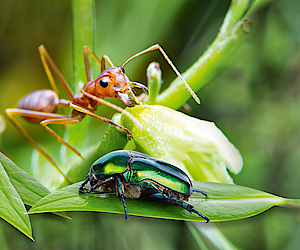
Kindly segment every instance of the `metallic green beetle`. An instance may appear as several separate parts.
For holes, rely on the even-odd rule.
[[[188,176],[180,169],[168,163],[138,152],[125,150],[120,150],[109,153],[98,159],[92,166],[87,178],[79,188],[79,192],[84,194],[89,193],[97,189],[101,190],[108,189],[117,194],[123,203],[125,215],[125,219],[127,219],[127,207],[125,201],[125,197],[138,199],[139,198],[159,199],[171,202],[180,206],[192,213],[196,213],[208,222],[208,218],[196,210],[192,205],[187,202],[192,192],[201,192],[207,199],[208,195],[203,191],[198,189],[194,189]],[[89,182],[91,187],[89,191],[84,191],[84,186]]]

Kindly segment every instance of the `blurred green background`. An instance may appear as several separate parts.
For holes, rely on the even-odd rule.
[[[300,2],[296,0],[282,0],[260,9],[253,18],[253,26],[246,43],[232,51],[227,58],[228,66],[221,70],[214,81],[198,93],[203,103],[199,106],[192,100],[188,101],[192,109],[190,115],[215,122],[242,153],[244,160],[244,168],[238,176],[233,176],[235,183],[251,187],[289,198],[300,198],[300,187],[299,183],[300,171],[300,116],[299,112],[300,100],[300,21],[299,23]],[[116,65],[120,65],[132,55],[156,43],[161,45],[182,73],[189,68],[213,41],[217,34],[231,1],[199,1],[195,0],[159,1],[96,1],[96,53],[99,57],[103,54],[108,55]],[[0,114],[4,116],[4,110],[15,106],[19,99],[32,91],[50,87],[38,54],[38,46],[43,43],[69,83],[72,81],[72,18],[70,1],[38,1],[12,0],[0,2]],[[49,215],[31,215],[34,238],[37,242],[32,242],[4,221],[0,220],[0,242],[4,249],[89,249],[151,249],[155,248],[168,249],[194,249],[198,247],[194,238],[184,222],[131,217],[129,221],[123,221],[123,215],[116,215],[96,213],[69,213],[74,220],[70,221]],[[297,209],[272,208],[271,210],[249,219],[215,224],[237,249],[297,249],[300,243],[300,213]],[[26,162],[30,161],[32,149],[12,125],[7,123],[7,127],[1,138],[1,150],[21,167],[26,169]],[[175,75],[159,53],[152,52],[129,63],[126,67],[126,74],[134,81],[146,83],[146,67],[152,61],[158,61],[162,68],[165,87],[174,79]],[[21,123],[37,141],[42,137],[52,140],[45,132],[41,126]],[[110,117],[112,113],[109,109],[101,108],[101,115]],[[210,249],[216,249],[210,242],[204,239]],[[105,131],[106,124],[99,124]],[[56,129],[59,133],[61,128]]]

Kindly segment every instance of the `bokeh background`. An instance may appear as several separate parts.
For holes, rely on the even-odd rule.
[[[199,107],[192,100],[188,101],[192,109],[190,115],[215,122],[235,145],[239,148],[244,159],[244,168],[240,174],[233,177],[235,183],[265,191],[288,198],[300,198],[300,187],[299,183],[300,171],[300,113],[300,24],[299,20],[300,4],[298,0],[281,0],[264,7],[257,13],[247,42],[232,52],[228,58],[228,67],[224,67],[212,82],[199,93],[202,103]],[[230,3],[229,0],[198,1],[194,0],[160,1],[116,1],[96,0],[96,54],[100,56],[104,54],[108,55],[116,65],[121,65],[128,57],[158,42],[163,47],[180,71],[183,72],[193,64],[212,42],[217,34]],[[0,2],[0,114],[4,117],[4,110],[15,106],[19,99],[32,91],[50,87],[38,54],[38,46],[43,43],[68,82],[72,82],[72,18],[70,1],[39,1],[12,0]],[[32,242],[1,219],[0,223],[0,244],[6,249],[98,249],[194,249],[198,247],[196,241],[184,222],[132,217],[127,221],[123,221],[123,215],[116,215],[96,213],[69,213],[74,220],[70,221],[51,215],[35,215],[31,216],[34,237],[37,242]],[[300,209],[275,208],[252,218],[236,221],[216,224],[223,234],[237,249],[298,249],[300,242]],[[21,167],[26,169],[26,162],[33,150],[12,125],[7,123],[6,129],[1,136],[1,150]],[[126,74],[135,81],[146,83],[146,67],[152,61],[158,61],[161,65],[166,86],[174,79],[175,75],[158,52],[153,52],[131,62],[126,67]],[[45,131],[39,126],[22,123],[28,132],[38,141],[45,136]],[[101,114],[109,117],[113,114],[104,107]],[[216,248],[204,238],[210,250]],[[102,124],[104,130],[106,125]]]

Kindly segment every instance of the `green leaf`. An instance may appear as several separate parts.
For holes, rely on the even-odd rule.
[[[32,206],[36,203],[42,198],[51,192],[43,185],[26,172],[17,166],[17,165],[4,155],[0,152],[0,162],[7,174],[11,183],[18,193],[24,204]],[[70,219],[71,218],[61,211],[60,213],[55,213],[55,214],[62,217]]]
[[[206,200],[200,193],[193,193],[189,201],[197,210],[206,216],[212,221],[224,221],[240,219],[256,215],[276,205],[282,206],[287,205],[290,200],[257,190],[237,185],[203,182],[194,182],[194,187],[205,191],[210,197]],[[87,194],[79,194],[78,189],[81,183],[77,183],[70,186],[58,190],[42,199],[29,210],[28,214],[63,211],[91,211],[117,213],[124,213],[122,203],[115,194],[103,192],[95,192]],[[203,219],[197,215],[190,213],[177,205],[141,199],[132,199],[126,198],[128,214],[133,215],[159,218],[196,221],[203,221]]]
[[[32,206],[39,200],[50,193],[50,191],[44,186],[30,175],[17,166],[17,165],[1,153],[0,154],[0,161],[10,180],[10,181],[18,193],[25,204]]]
[[[32,231],[30,221],[25,209],[23,202],[21,198],[16,190],[12,184],[2,164],[0,162],[0,201],[1,199],[0,206],[0,217],[2,218],[12,225],[28,237],[33,240],[32,235]]]

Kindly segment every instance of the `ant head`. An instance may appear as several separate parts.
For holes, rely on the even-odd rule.
[[[132,106],[131,99],[135,100],[138,104],[138,101],[133,92],[132,88],[136,87],[141,88],[148,94],[148,89],[144,85],[135,82],[131,82],[127,76],[125,75],[123,67],[112,67],[107,69],[106,69],[94,80],[89,82],[84,86],[83,91],[88,93],[93,96],[102,98],[105,97],[116,98],[120,98],[126,106]]]
[[[94,85],[94,95],[115,98],[120,98],[126,106],[132,106],[130,99],[134,96],[133,91],[132,93],[132,88],[136,87],[141,88],[148,93],[148,89],[143,85],[135,82],[131,82],[127,76],[126,76],[122,67],[112,67],[105,70],[92,82]],[[90,90],[89,93],[92,94]]]
[[[128,91],[132,91],[130,85],[131,83],[128,77],[124,74],[124,70],[119,67],[112,67],[105,70],[93,81],[95,85],[95,92],[97,92],[93,94],[114,98],[119,98],[126,104],[124,105],[130,106],[130,103],[129,98],[127,94]]]

